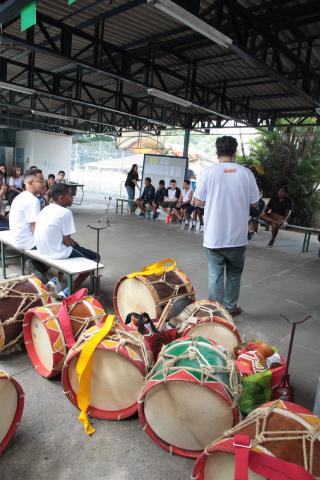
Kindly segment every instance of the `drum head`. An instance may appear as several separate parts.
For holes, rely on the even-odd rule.
[[[151,319],[157,319],[157,313],[156,302],[152,294],[152,287],[136,278],[126,278],[119,284],[116,296],[117,296],[117,300],[116,300],[120,317],[124,321],[129,313],[133,312],[140,313],[148,313]]]
[[[16,389],[13,383],[6,379],[1,379],[0,382],[0,446],[3,441],[8,433],[15,417],[18,405],[18,397]]]
[[[204,472],[204,480],[213,480],[217,479],[222,480],[229,480],[234,478],[235,464],[235,459],[234,455],[222,452],[215,452],[206,457]],[[262,480],[266,478],[253,472],[249,468],[248,477],[249,480]]]
[[[105,411],[119,411],[130,407],[136,403],[143,385],[144,379],[138,368],[126,358],[111,351],[99,349],[96,349],[93,355],[91,383],[90,405],[97,409]],[[76,365],[79,357],[75,356],[71,361],[68,370],[68,375],[70,384],[73,391],[77,393],[79,388],[79,384],[76,372]]]
[[[42,364],[48,371],[52,371],[53,367],[53,356],[52,347],[47,330],[40,319],[34,315],[31,321],[31,330],[32,342],[37,356],[39,360]]]
[[[227,429],[232,427],[234,423],[233,412],[222,397],[213,391],[195,383],[175,380],[160,384],[149,390],[144,401],[144,412],[147,423],[157,436],[168,444],[189,451],[200,451],[217,438]]]
[[[204,322],[193,327],[188,331],[187,336],[191,337],[195,337],[199,336],[211,339],[224,346],[226,349],[231,350],[236,346],[237,346],[239,342],[235,333],[231,332],[233,331],[221,324],[212,322]]]

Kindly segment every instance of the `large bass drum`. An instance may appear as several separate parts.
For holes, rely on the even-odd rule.
[[[6,373],[0,370],[0,455],[7,446],[15,432],[19,424],[23,412],[24,404],[24,393],[19,383],[13,378]]]
[[[0,353],[8,353],[16,349],[19,344],[23,342],[23,335],[22,326],[25,313],[31,308],[44,305],[51,302],[50,297],[45,287],[37,277],[32,275],[18,277],[14,279],[2,281],[0,283]]]

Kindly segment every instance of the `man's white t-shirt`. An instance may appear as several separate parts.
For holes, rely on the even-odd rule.
[[[72,211],[55,203],[51,203],[41,211],[37,219],[34,237],[37,249],[41,255],[45,255],[49,258],[57,259],[68,258],[73,250],[71,246],[65,246],[63,242],[63,236],[74,234],[76,231]]]
[[[231,162],[216,164],[206,169],[201,177],[194,194],[195,198],[205,202],[204,221],[204,247],[209,248],[226,248],[242,246],[248,244],[248,222],[250,205],[259,201],[259,191],[254,176],[250,170],[240,165]]]
[[[12,203],[9,216],[9,225],[13,238],[15,247],[22,250],[32,249],[35,245],[31,224],[35,222],[40,212],[40,203],[36,196],[29,192],[25,191],[16,196]]]

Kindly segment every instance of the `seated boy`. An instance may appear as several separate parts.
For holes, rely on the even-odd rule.
[[[56,180],[57,183],[66,183],[65,174],[66,173],[62,170],[61,169],[58,173]]]
[[[189,223],[190,215],[192,211],[192,207],[191,204],[193,196],[193,192],[190,187],[190,180],[186,179],[183,184],[183,188],[181,192],[179,200],[178,200],[176,208],[173,210],[173,214],[180,222],[185,221],[185,229],[189,229]]]
[[[192,205],[192,211],[193,211],[191,231],[195,231],[196,229],[196,222],[198,218],[200,223],[199,230],[202,231],[203,231],[203,221],[204,211],[204,207],[195,206],[193,200]]]
[[[155,220],[158,218],[159,214],[158,210],[159,206],[163,206],[165,194],[165,181],[160,179],[158,188],[155,194],[155,198],[152,204],[153,214],[153,220]]]
[[[166,189],[165,190],[165,195],[164,202],[163,206],[167,212],[166,223],[168,224],[172,221],[173,215],[172,216],[173,210],[176,206],[180,197],[181,191],[176,185],[176,180],[172,179],[170,182],[170,187]]]
[[[34,236],[34,240],[39,253],[53,259],[57,259],[82,257],[97,261],[97,253],[81,246],[70,236],[76,232],[72,211],[66,207],[71,207],[73,200],[70,187],[67,184],[59,183],[53,185],[50,191],[51,203],[40,212],[37,218]],[[58,272],[58,280],[55,276],[48,282],[47,287],[52,294],[63,298],[71,294],[67,289],[62,290],[61,284],[63,277],[63,273]],[[88,277],[89,273],[82,273],[76,279],[74,285],[75,291],[79,288],[82,282]]]
[[[146,205],[150,205],[151,206],[154,200],[155,196],[155,189],[151,182],[151,178],[150,177],[146,177],[144,181],[145,186],[141,196],[136,201],[136,205],[141,211],[140,216],[144,217],[145,215]]]
[[[254,234],[258,232],[260,217],[260,216],[264,210],[265,206],[265,202],[262,198],[263,193],[261,189],[260,191],[260,199],[257,208],[251,207],[250,208],[249,228],[248,233],[248,240],[250,240],[253,238]]]

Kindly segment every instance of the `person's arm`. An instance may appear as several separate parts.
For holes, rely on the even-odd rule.
[[[72,246],[72,247],[76,245],[76,242],[72,239],[71,235],[64,235],[63,238],[63,244],[68,247],[71,246]]]
[[[41,209],[40,207],[40,203],[36,197],[34,197],[34,201],[30,201],[26,202],[24,210],[25,218],[27,223],[31,225],[32,234],[33,233],[34,233],[36,222],[36,220],[39,214]]]
[[[193,197],[193,192],[194,191],[190,190],[189,195],[189,199],[188,203],[191,204]]]
[[[165,189],[164,196],[164,200],[165,202],[169,202],[168,189]]]
[[[61,219],[61,229],[63,237],[63,244],[68,247],[72,247],[76,245],[76,241],[72,239],[71,235],[75,233],[76,231],[74,223],[73,215],[71,210],[66,209],[66,213],[65,214]]]
[[[207,187],[206,176],[207,175],[203,174],[200,179],[197,186],[196,190],[194,194],[194,205],[197,207],[204,207],[206,202],[207,192]]]

